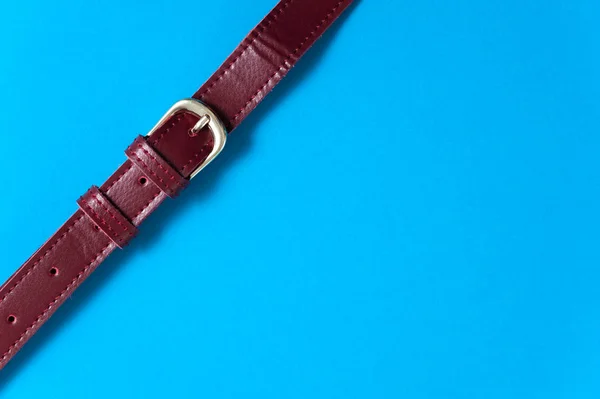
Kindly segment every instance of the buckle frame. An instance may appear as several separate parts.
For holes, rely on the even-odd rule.
[[[192,179],[199,173],[219,155],[225,146],[227,139],[227,131],[225,126],[216,114],[205,104],[198,100],[191,98],[187,98],[179,101],[172,106],[149,132],[146,137],[148,137],[155,133],[159,128],[175,114],[182,111],[186,111],[199,117],[198,121],[192,129],[193,132],[198,132],[207,125],[213,137],[214,144],[212,150],[203,163],[196,168],[191,174],[189,179]]]

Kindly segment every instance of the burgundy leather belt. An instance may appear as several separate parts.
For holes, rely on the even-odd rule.
[[[126,151],[127,160],[101,187],[94,186],[78,200],[79,210],[20,268],[0,287],[0,369],[4,366],[65,300],[96,268],[115,248],[123,248],[136,234],[138,226],[168,197],[174,197],[187,186],[190,180],[216,157],[225,144],[228,132],[233,131],[287,73],[296,62],[350,4],[353,0],[282,0],[244,40],[212,77],[189,99],[176,103],[146,137],[138,136]]]

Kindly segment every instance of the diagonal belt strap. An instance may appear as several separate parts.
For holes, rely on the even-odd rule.
[[[244,40],[210,79],[189,99],[177,102],[146,137],[138,137],[126,151],[127,159],[102,186],[92,188],[77,201],[80,209],[20,268],[0,287],[0,369],[4,366],[80,284],[117,248],[123,248],[135,236],[138,227],[165,199],[176,196],[223,148],[227,137],[289,71],[298,60],[350,4],[353,0],[282,0]]]

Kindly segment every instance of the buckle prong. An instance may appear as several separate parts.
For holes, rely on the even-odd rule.
[[[194,127],[190,130],[190,134],[193,135],[197,135],[202,129],[208,125],[210,121],[210,117],[207,115],[203,115],[198,121]]]

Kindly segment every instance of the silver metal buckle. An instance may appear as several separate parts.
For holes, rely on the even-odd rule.
[[[196,115],[200,118],[196,124],[192,129],[192,133],[196,133],[203,129],[207,124],[214,140],[214,145],[211,152],[203,163],[190,175],[190,179],[192,179],[209,164],[216,158],[223,149],[226,143],[227,137],[227,132],[225,126],[218,117],[208,106],[196,99],[184,99],[174,104],[147,135],[150,136],[156,132],[159,128],[175,114],[182,111],[186,111]]]

